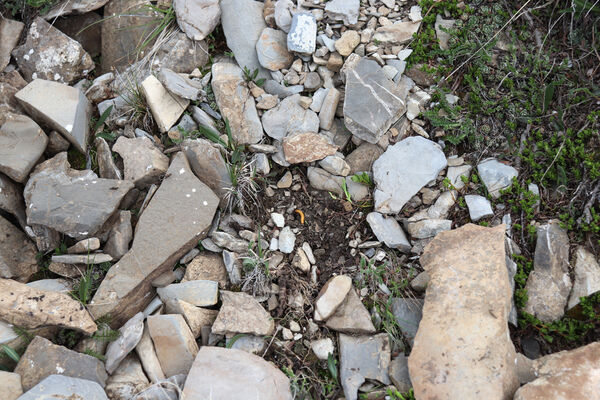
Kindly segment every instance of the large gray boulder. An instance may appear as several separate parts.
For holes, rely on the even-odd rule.
[[[109,400],[101,386],[98,383],[88,380],[70,377],[62,375],[50,375],[30,390],[17,399],[20,400],[64,399]]]

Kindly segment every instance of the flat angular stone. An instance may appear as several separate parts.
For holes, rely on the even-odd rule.
[[[145,307],[152,298],[151,282],[159,276],[173,267],[176,262],[202,239],[210,227],[219,201],[216,195],[204,184],[194,176],[183,153],[177,153],[171,163],[166,177],[137,222],[136,234],[130,250],[110,269],[89,305],[90,311],[96,318],[111,313],[117,327]]]
[[[22,186],[14,182],[6,176],[0,173],[0,209],[15,216],[19,224],[24,229],[27,224],[25,209],[25,203],[23,197],[23,190]]]
[[[232,135],[235,141],[239,144],[252,144],[260,142],[263,136],[262,126],[257,113],[254,99],[251,95],[243,76],[242,69],[234,64],[227,62],[219,62],[212,65],[212,80],[211,85],[220,111],[224,118],[228,119]],[[238,0],[226,0],[231,3]],[[256,3],[251,0],[243,0],[252,3]],[[239,13],[236,10],[236,19]],[[223,8],[224,1],[220,4]]]
[[[407,340],[411,346],[413,345],[415,336],[416,336],[420,321],[422,317],[423,299],[401,298],[393,298],[391,300],[392,312],[401,330],[403,335]]]
[[[436,143],[418,136],[408,138],[388,148],[384,154],[377,159],[373,165],[373,174],[376,187],[374,195],[375,201],[375,210],[384,214],[396,213],[400,212],[404,205],[428,183],[437,177],[440,171],[445,168],[447,163],[444,154]]]
[[[377,238],[377,240],[384,242],[389,248],[398,249],[405,252],[410,251],[411,245],[404,232],[397,221],[391,217],[385,217],[381,214],[376,212],[372,212],[367,215],[367,221],[373,232]]]
[[[580,303],[580,298],[589,296],[599,291],[600,291],[600,266],[592,253],[581,246],[576,249],[574,259],[575,266],[574,267],[575,278],[572,290],[570,296],[567,309],[571,309]]]
[[[266,134],[272,138],[278,140],[282,140],[289,134],[294,133],[315,132],[319,132],[319,119],[316,113],[311,110],[304,109],[299,103],[301,98],[299,94],[295,94],[287,97],[280,102],[278,106],[265,112],[262,117],[262,123]]]
[[[133,317],[122,326],[119,330],[120,336],[115,340],[109,343],[107,347],[105,357],[106,371],[111,375],[125,358],[137,345],[141,339],[144,328],[144,314],[140,312]]]
[[[84,239],[76,243],[72,246],[67,249],[67,253],[71,254],[88,253],[100,249],[100,240],[94,237],[92,238]]]
[[[242,292],[235,292],[221,291],[222,305],[218,315],[212,326],[212,334],[230,334],[245,333],[260,336],[272,335],[274,328],[274,321],[270,315],[253,296],[247,294]]]
[[[396,388],[400,393],[405,393],[409,392],[412,387],[408,369],[408,358],[404,354],[400,354],[392,360],[389,367],[388,372],[390,379]]]
[[[59,83],[40,79],[36,79],[15,94],[15,97],[31,117],[39,123],[57,131],[72,143],[79,152],[85,153],[89,134],[89,126],[91,105],[81,90]]]
[[[370,172],[375,161],[383,154],[384,150],[377,145],[366,142],[359,146],[346,157],[346,161],[350,167],[350,174],[355,174],[359,172]]]
[[[470,172],[473,166],[469,165],[461,165],[459,166],[449,166],[446,177],[450,180],[450,184],[456,189],[462,189],[465,185],[461,177],[469,178]]]
[[[185,110],[189,103],[189,99],[184,99],[167,91],[158,79],[152,75],[141,81],[141,90],[150,108],[155,121],[158,127],[161,132],[166,132],[174,125]]]
[[[285,157],[287,162],[291,164],[306,162],[311,162],[320,160],[328,156],[336,153],[337,147],[331,144],[329,140],[326,136],[317,133],[309,132],[297,133],[286,136],[283,140],[282,144]]]
[[[192,140],[186,139],[181,144],[181,150],[185,153],[188,160],[193,171],[197,177],[214,191],[221,200],[222,204],[224,203],[228,189],[232,187],[231,179],[228,167],[219,149],[206,139],[198,139]]]
[[[0,71],[3,71],[5,67],[9,64],[12,51],[18,43],[25,24],[19,21],[13,20],[6,18],[2,18],[0,21]]]
[[[293,56],[287,49],[287,35],[282,31],[269,28],[265,28],[260,35],[256,45],[256,50],[259,62],[265,68],[272,71],[276,71],[285,68],[289,68],[293,61]]]
[[[291,26],[287,36],[287,46],[289,51],[307,54],[311,54],[315,51],[316,45],[316,41],[317,25],[315,17],[312,14],[303,12],[293,14]]]
[[[26,80],[43,79],[70,84],[86,76],[94,67],[94,62],[90,56],[79,43],[66,35],[38,16],[29,27],[26,42],[12,51],[20,70]]]
[[[182,397],[188,399],[197,399],[228,400],[232,399],[245,400],[293,400],[288,378],[277,368],[260,357],[241,350],[204,346],[200,350],[189,373],[183,392]]]
[[[24,390],[27,391],[51,375],[56,374],[93,381],[104,387],[106,383],[107,375],[102,362],[94,357],[74,351],[70,350],[65,347],[53,344],[52,342],[40,336],[36,336],[29,345],[16,366],[15,372],[21,375],[21,380]]]
[[[167,314],[165,315],[156,315],[148,317],[148,327],[149,333],[153,341],[160,364],[166,376],[171,376],[179,374],[187,374],[191,367],[198,352],[198,348],[194,337],[182,316],[178,314]]]
[[[67,153],[63,152],[48,160],[38,165],[32,173],[24,191],[27,215],[29,224],[40,224],[57,230],[77,239],[82,239],[96,234],[117,208],[122,198],[134,187],[130,182],[98,178],[96,174],[89,170],[82,171],[71,169],[67,157]]]
[[[104,252],[111,256],[113,260],[117,260],[127,253],[133,234],[131,223],[131,211],[127,210],[123,211],[119,211],[119,214],[109,233],[109,237],[104,246]]]
[[[328,17],[334,20],[341,20],[346,25],[353,25],[357,23],[358,19],[359,12],[360,2],[359,0],[333,0],[327,2],[325,7],[325,11]]]
[[[5,371],[0,371],[0,389],[2,392],[4,400],[17,400],[17,398],[23,394],[23,391],[21,383],[21,378],[19,374]]]
[[[485,197],[477,195],[466,195],[465,199],[469,212],[470,217],[473,222],[475,222],[485,217],[493,216],[494,214],[492,209],[491,204]]]
[[[359,336],[355,337],[343,334],[339,334],[338,340],[340,355],[340,378],[346,400],[358,400],[357,390],[368,379],[376,380],[386,385],[391,383],[388,373],[388,368],[390,364],[390,348],[388,335],[385,332],[380,334],[371,336]]]
[[[340,275],[330,278],[322,288],[315,301],[315,310],[314,319],[317,321],[323,321],[330,317],[344,301],[352,287],[352,279],[346,275]]]
[[[500,190],[510,187],[512,183],[512,179],[518,177],[518,171],[514,168],[508,165],[502,163],[493,158],[489,158],[481,162],[477,165],[478,174],[485,185],[488,191],[493,198],[497,198],[500,197]]]
[[[426,219],[416,222],[412,222],[408,223],[408,232],[412,239],[425,239],[430,238],[435,236],[439,233],[444,231],[448,231],[451,229],[452,221],[444,219]]]
[[[121,400],[127,400],[132,399],[134,395],[146,388],[149,384],[149,380],[144,373],[140,362],[132,353],[124,359],[111,375],[108,379],[105,390],[110,399]]]
[[[58,292],[69,294],[73,289],[73,282],[63,279],[42,279],[27,283],[27,286],[43,291]]]
[[[98,165],[99,175],[101,178],[114,179],[122,180],[122,174],[115,164],[110,147],[104,138],[98,137],[94,141],[96,148],[96,157]]]
[[[43,17],[47,20],[52,20],[57,17],[69,14],[84,14],[93,11],[102,7],[107,4],[109,0],[71,0],[65,3],[60,3],[56,5],[49,11]]]
[[[36,328],[46,326],[57,326],[90,334],[96,331],[97,327],[87,311],[79,302],[67,294],[55,292],[46,292],[32,288],[13,280],[0,279],[0,319],[14,325],[26,328]]]
[[[167,314],[180,314],[183,316],[195,338],[197,338],[201,336],[202,327],[207,326],[212,326],[218,314],[218,310],[214,310],[198,307],[185,301],[177,299],[171,299],[165,302],[166,310]]]
[[[137,187],[142,188],[146,187],[153,183],[158,183],[159,179],[167,171],[169,164],[169,159],[155,146],[151,140],[146,137],[140,137],[131,139],[120,135],[113,147],[113,151],[117,152],[123,159],[125,180],[132,181]]]
[[[390,25],[381,26],[377,28],[373,39],[385,44],[398,45],[406,43],[412,40],[414,34],[418,32],[420,22],[397,22]]]
[[[366,334],[375,333],[376,330],[372,322],[370,314],[362,303],[354,288],[350,288],[345,300],[337,309],[334,314],[329,317],[326,322],[326,326],[334,331],[353,334]]]
[[[64,399],[109,400],[101,386],[97,383],[89,380],[75,378],[62,375],[50,375],[31,389],[21,396],[18,400]]]
[[[205,39],[214,29],[220,22],[221,11],[218,0],[174,0],[173,7],[177,18],[177,22],[182,31],[184,31],[190,39],[198,41]]]
[[[3,278],[13,279],[22,282],[27,282],[39,269],[36,257],[38,251],[33,244],[25,234],[0,215],[0,277]]]
[[[346,127],[351,131],[353,135],[370,143],[377,143],[394,122],[405,113],[405,105],[398,86],[394,82],[387,78],[381,67],[375,61],[361,58],[356,65],[347,72],[345,89],[344,112],[344,119]],[[364,106],[369,103],[369,107]]]
[[[169,92],[183,99],[197,100],[202,92],[200,84],[167,68],[161,68],[158,74],[158,79]]]
[[[457,229],[439,234],[427,246],[421,258],[421,264],[430,276],[420,323],[408,362],[409,371],[416,398],[461,399],[473,398],[502,399],[510,398],[519,385],[515,365],[516,354],[508,330],[508,317],[511,305],[511,289],[506,270],[505,249],[505,225],[489,228],[468,224]]]
[[[211,306],[216,304],[218,300],[218,283],[213,281],[203,280],[192,280],[180,283],[171,284],[165,287],[157,289],[158,294],[163,302],[166,302],[170,300],[177,299],[185,301],[196,306]]]
[[[0,126],[13,114],[23,114],[24,110],[19,104],[15,97],[16,93],[27,85],[27,83],[21,76],[17,70],[11,71],[0,74]]]
[[[28,174],[40,158],[44,151],[48,142],[48,138],[39,126],[32,120],[26,116],[18,115],[14,115],[0,127],[0,172],[2,172],[17,182],[24,182],[27,178]]]
[[[220,255],[207,252],[203,252],[196,257],[187,265],[184,277],[181,281],[182,282],[197,280],[205,280],[218,282],[221,289],[227,288],[227,271],[223,259]]]
[[[147,325],[145,325],[142,336],[136,347],[136,352],[139,358],[145,372],[150,381],[154,383],[166,379],[155,351],[154,345],[150,336]]]

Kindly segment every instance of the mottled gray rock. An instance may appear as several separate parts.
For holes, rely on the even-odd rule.
[[[0,172],[2,172],[17,182],[24,182],[32,168],[40,158],[44,151],[48,142],[48,138],[42,130],[34,121],[27,117],[22,115],[14,115],[7,120],[0,128]]]
[[[410,251],[411,245],[404,232],[396,220],[391,217],[385,217],[381,214],[376,212],[372,212],[367,215],[367,221],[373,232],[377,238],[377,240],[384,242],[389,248],[398,249],[404,252]]]
[[[206,326],[212,326],[218,314],[218,310],[215,310],[198,307],[183,300],[177,299],[171,299],[165,302],[165,309],[168,314],[179,314],[183,316],[191,331],[195,338],[201,337],[202,328]]]
[[[333,342],[331,338],[322,338],[324,339],[315,340],[311,342],[311,348],[317,357],[321,360],[328,360],[330,354],[334,354],[334,346]]]
[[[419,325],[419,323],[422,317],[423,299],[403,298],[391,298],[392,311],[401,330],[403,335],[412,347]]]
[[[157,76],[158,79],[169,92],[181,98],[192,100],[198,100],[199,96],[203,92],[200,84],[190,79],[179,74],[168,68],[161,68]]]
[[[262,32],[267,27],[263,15],[263,3],[251,0],[221,0],[220,5],[222,14],[221,19],[222,28],[226,39],[228,48],[232,50],[238,65],[242,68],[247,67],[251,72],[258,69],[258,77],[263,78],[268,78],[270,74],[260,65],[256,51],[256,45]]]
[[[405,393],[409,392],[412,387],[408,369],[408,358],[403,354],[399,354],[396,358],[392,359],[389,367],[388,372],[390,379],[396,388],[400,393]]]
[[[280,98],[284,98],[292,95],[301,93],[304,89],[304,85],[299,85],[285,86],[273,80],[268,79],[263,86],[263,88],[267,93],[278,96]]]
[[[586,297],[599,291],[600,291],[600,266],[592,253],[581,246],[576,249],[574,259],[574,272],[575,278],[572,290],[570,296],[567,309],[571,309],[580,303],[580,297]]]
[[[534,268],[529,275],[525,288],[529,297],[523,310],[533,315],[543,322],[552,322],[559,319],[563,316],[572,285],[569,273],[569,239],[566,231],[561,228],[559,221],[551,220],[545,225],[539,226],[537,230],[537,239],[534,260]]]
[[[374,195],[375,203],[375,210],[384,214],[400,212],[403,206],[423,187],[432,180],[436,178],[439,173],[447,164],[444,154],[436,143],[418,136],[408,138],[388,148],[385,153],[376,160],[373,165],[373,173],[376,186]]]
[[[492,158],[488,158],[477,165],[478,173],[491,196],[494,198],[500,197],[500,190],[508,188],[512,183],[512,179],[518,177],[518,171],[514,168],[508,165],[502,163]]]
[[[136,138],[130,139],[121,135],[113,146],[113,151],[117,152],[123,159],[124,167],[124,179],[131,181],[139,188],[143,188],[148,186],[153,183],[158,183],[159,179],[167,171],[169,163],[169,159],[155,146],[151,140],[145,137]]]
[[[491,204],[485,197],[477,195],[465,195],[465,201],[469,211],[470,219],[474,222],[486,217],[493,216],[494,214],[492,209]]]
[[[43,17],[47,20],[53,20],[57,17],[70,14],[84,14],[93,11],[102,7],[107,4],[109,0],[69,0],[68,2],[62,3],[58,3],[46,13]]]
[[[262,121],[263,127],[267,135],[277,140],[282,140],[290,133],[319,132],[319,119],[316,113],[311,110],[304,109],[299,103],[300,99],[300,95],[296,94],[285,98],[280,102],[278,106],[265,112],[262,117]]]
[[[206,252],[201,252],[198,256],[193,259],[186,267],[185,275],[181,282],[184,282],[194,280],[208,280],[218,282],[221,289],[227,288],[227,272],[222,257],[217,254],[213,254]]]
[[[112,375],[119,365],[125,358],[137,345],[141,339],[144,328],[144,313],[138,313],[123,325],[119,330],[120,335],[117,339],[109,343],[105,355],[105,366],[108,373]]]
[[[133,354],[129,354],[118,366],[108,379],[105,390],[110,399],[121,400],[129,400],[137,393],[144,389],[149,385],[149,381],[143,371],[141,363]]]
[[[339,153],[333,154],[335,155],[328,156],[323,159],[319,161],[319,166],[328,172],[334,175],[343,176],[348,176],[350,173],[350,167],[343,158],[343,154]]]
[[[206,112],[200,108],[195,106],[191,106],[188,110],[191,109],[192,117],[197,124],[204,127],[208,128],[212,130],[219,135],[219,132],[215,125],[213,118]]]
[[[320,168],[308,167],[307,174],[310,184],[315,189],[328,191],[339,195],[343,195],[343,191],[342,186],[344,181],[344,177],[333,175],[326,171]]]
[[[25,209],[25,205],[22,193],[23,191],[22,186],[14,182],[6,176],[0,173],[0,209],[15,216],[20,226],[24,229],[27,224]]]
[[[274,12],[273,16],[275,21],[276,26],[284,32],[288,33],[290,29],[292,21],[292,15],[295,8],[295,4],[290,0],[276,0],[274,7]]]
[[[164,380],[165,376],[155,351],[154,345],[150,336],[147,325],[145,325],[142,336],[135,349],[139,359],[147,376],[151,382],[155,383],[160,380]]]
[[[462,189],[465,185],[461,177],[469,178],[470,172],[473,166],[469,165],[461,165],[459,166],[449,166],[446,177],[450,180],[450,184],[454,186],[455,189]]]
[[[300,53],[311,54],[315,51],[316,45],[316,40],[317,26],[315,17],[312,14],[304,12],[295,13],[292,18],[292,22],[287,37],[287,44],[288,50]]]
[[[439,232],[447,231],[451,229],[452,221],[444,219],[426,219],[415,222],[408,223],[408,232],[411,237],[415,239],[423,239],[430,238],[436,236]]]
[[[27,282],[39,269],[36,257],[37,251],[34,245],[24,233],[0,215],[0,277],[12,279],[22,282]]]
[[[448,43],[451,37],[448,31],[452,29],[456,21],[452,19],[444,20],[440,15],[436,15],[436,20],[434,26],[439,45],[442,50],[448,50]]]
[[[95,235],[118,206],[121,200],[133,186],[131,182],[99,178],[90,170],[79,171],[70,168],[66,153],[60,153],[53,158],[38,165],[32,173],[24,191],[25,200],[27,206],[26,210],[29,224],[40,224],[57,230],[77,239],[81,239]]]
[[[201,280],[193,280],[184,282],[171,284],[165,287],[156,289],[162,301],[166,303],[168,301],[174,299],[178,299],[197,306],[211,306],[216,304],[218,300],[218,283],[213,281]]]
[[[182,31],[184,31],[190,39],[197,41],[202,40],[208,36],[220,22],[221,11],[218,0],[174,0],[173,7],[177,18],[177,22]]]
[[[259,62],[265,68],[272,71],[276,71],[285,68],[289,68],[293,60],[293,56],[287,49],[286,35],[284,32],[270,28],[265,28],[260,35],[256,45],[256,50]]]
[[[35,79],[14,95],[16,99],[32,118],[42,125],[46,125],[59,132],[74,145],[76,149],[83,153],[86,151],[89,132],[90,111],[91,107],[83,92],[75,88],[56,82],[39,79]]]
[[[377,143],[394,122],[405,112],[405,106],[398,86],[386,77],[383,71],[376,61],[365,59],[361,59],[353,68],[347,71],[345,91],[344,110],[344,118],[346,127],[357,137],[372,143]],[[369,107],[364,106],[369,103]]]
[[[383,154],[384,150],[375,144],[367,143],[362,143],[346,157],[346,161],[350,167],[350,174],[355,174],[359,172],[370,172],[375,161]]]
[[[148,317],[148,330],[154,344],[156,352],[162,368],[166,376],[172,376],[178,374],[187,374],[198,352],[198,348],[194,337],[184,319],[180,314],[168,314],[166,315],[155,315]]]
[[[12,54],[26,80],[43,79],[70,84],[86,76],[94,67],[94,62],[90,56],[77,41],[70,38],[38,16],[29,27],[26,43],[13,50]]]
[[[24,110],[19,104],[14,95],[28,84],[21,76],[17,70],[11,71],[0,74],[0,125],[2,125],[11,114],[23,114]]]
[[[376,330],[372,322],[370,314],[362,303],[354,288],[351,288],[348,292],[344,301],[338,306],[336,310],[326,321],[326,326],[334,331],[352,334],[366,334],[375,333]]]
[[[115,260],[119,260],[129,249],[129,244],[133,236],[133,232],[131,222],[131,211],[127,210],[118,212],[118,216],[114,224],[111,228],[106,242],[103,249],[105,253],[110,255]]]
[[[12,51],[18,43],[25,24],[19,21],[13,20],[6,18],[2,18],[0,21],[0,36],[2,39],[0,42],[0,71],[3,71],[10,61],[11,53]]]
[[[238,252],[243,252],[249,249],[249,242],[238,238],[226,232],[215,231],[211,234],[211,238],[216,245],[220,247],[225,248],[231,251]]]
[[[371,336],[360,336],[354,337],[343,334],[339,334],[340,367],[340,378],[346,400],[358,400],[357,390],[364,383],[366,379],[372,379],[387,385],[391,383],[388,373],[388,368],[390,364],[390,348],[388,334],[383,333]]]
[[[73,289],[73,282],[63,279],[41,279],[31,282],[27,283],[27,286],[43,291],[57,292],[66,293],[70,293]]]
[[[157,277],[172,268],[177,261],[203,238],[211,225],[218,203],[218,198],[209,188],[194,176],[183,153],[177,153],[172,161],[166,177],[137,222],[137,230],[130,250],[109,270],[88,307],[96,318],[109,313],[113,314],[113,324],[123,323],[149,303],[152,298],[151,282]]]
[[[265,338],[257,336],[251,335],[243,335],[245,336],[238,337],[229,348],[241,350],[249,353],[261,355],[265,351],[266,345]],[[226,338],[226,345],[229,345],[235,336],[231,336]]]
[[[353,25],[357,23],[359,12],[360,0],[333,0],[327,2],[325,7],[325,11],[328,17],[334,20],[341,20],[346,25]]]
[[[453,190],[449,190],[444,192],[437,198],[435,202],[427,211],[427,217],[433,219],[442,219],[447,217],[451,208],[453,207],[456,202],[458,195],[457,191]],[[412,216],[410,220],[408,221],[412,220]],[[413,216],[416,217],[416,214]]]
[[[217,334],[234,335],[238,333],[245,333],[260,336],[271,335],[274,331],[274,322],[271,316],[260,304],[253,296],[242,292],[235,292],[221,291],[222,305],[218,315],[212,326],[212,333]]]
[[[18,400],[62,399],[71,399],[100,400],[109,400],[101,386],[97,383],[89,380],[75,378],[62,375],[50,375],[31,389],[21,396]]]
[[[229,281],[233,285],[239,285],[242,281],[242,265],[237,254],[223,249],[222,254],[222,261],[224,265]]]
[[[212,65],[212,88],[218,105],[223,117],[228,119],[233,139],[239,144],[251,144],[261,142],[263,135],[262,126],[257,113],[254,99],[249,90],[245,82],[242,71],[239,67],[234,64],[227,62],[219,62]],[[235,0],[226,0],[221,3],[222,8],[224,3],[233,3]],[[252,3],[262,4],[249,0],[242,0]]]
[[[71,377],[85,379],[96,382],[104,387],[106,383],[107,375],[102,362],[94,357],[74,351],[70,350],[65,347],[53,344],[52,342],[40,336],[36,336],[28,346],[26,351],[21,357],[14,371],[20,375],[23,388],[26,391],[30,389],[49,376],[55,374],[65,375]]]
[[[212,398],[212,400],[228,400],[232,399],[247,400],[259,399],[264,400],[293,400],[288,378],[277,368],[260,357],[241,350],[204,346],[200,350],[189,373],[183,392],[182,397],[188,399],[199,399]]]
[[[284,253],[288,254],[292,253],[295,245],[296,238],[295,234],[291,231],[290,227],[284,227],[281,231],[278,239],[279,241],[279,250]]]

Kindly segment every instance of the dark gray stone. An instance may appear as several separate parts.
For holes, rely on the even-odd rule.
[[[422,315],[422,311],[424,303],[422,299],[402,298],[392,298],[392,311],[401,330],[404,336],[409,342],[412,345],[417,332]]]

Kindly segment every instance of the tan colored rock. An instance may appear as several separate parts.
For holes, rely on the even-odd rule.
[[[2,17],[0,21],[0,71],[3,71],[5,67],[9,64],[12,51],[19,41],[23,29],[26,25],[21,22]]]
[[[398,22],[390,25],[381,26],[377,28],[373,39],[385,44],[390,44],[394,45],[403,44],[411,40],[412,40],[413,34],[417,32],[421,22]]]
[[[305,252],[300,248],[298,248],[294,257],[292,261],[292,266],[298,269],[302,272],[306,273],[310,272],[311,264]]]
[[[304,162],[311,162],[319,160],[336,153],[337,147],[331,144],[326,137],[317,133],[308,132],[304,133],[291,134],[283,139],[283,150],[287,162],[294,164]]]
[[[353,30],[346,30],[342,35],[335,43],[335,48],[339,54],[345,57],[349,56],[356,47],[360,42],[360,36],[358,32]]]
[[[21,282],[27,282],[31,276],[39,270],[36,257],[37,251],[34,245],[24,233],[0,215],[0,277],[3,278],[15,279]]]
[[[149,75],[140,85],[141,91],[145,98],[160,131],[165,133],[174,125],[185,110],[189,103],[189,99],[184,99],[169,92],[160,82],[155,76]]]
[[[120,364],[107,380],[105,391],[111,400],[130,400],[138,393],[144,389],[149,385],[149,381],[143,371],[141,363],[134,354],[129,354]]]
[[[43,153],[48,142],[48,138],[39,126],[31,119],[23,115],[15,115],[9,117],[7,121],[0,127],[0,171],[19,183],[25,182],[30,172],[38,161]]]
[[[100,249],[100,240],[94,237],[90,238],[84,239],[76,243],[72,246],[67,249],[67,254],[73,254],[88,253]]]
[[[198,347],[192,334],[183,317],[177,314],[169,314],[165,315],[156,315],[148,317],[148,330],[154,344],[157,355],[164,373],[168,377],[178,374],[187,374],[193,363],[198,351]]]
[[[600,291],[600,267],[594,255],[583,247],[579,246],[575,252],[574,270],[575,274],[575,279],[567,307],[569,310],[579,304],[581,297],[586,297],[596,292]]]
[[[508,317],[511,305],[511,290],[506,269],[504,236],[505,225],[489,228],[468,224],[455,230],[440,233],[429,243],[421,257],[421,264],[431,278],[427,288],[422,318],[408,362],[409,371],[416,398],[441,400],[446,399],[510,399],[519,385],[516,370],[516,354],[508,332]]]
[[[357,334],[371,334],[377,332],[372,322],[371,317],[368,311],[362,303],[354,288],[351,288],[348,293],[344,302],[340,305],[332,316],[327,319],[326,324],[328,328],[339,332]]]
[[[174,299],[166,302],[166,312],[169,314],[181,314],[186,321],[191,331],[195,338],[200,337],[203,326],[212,326],[217,316],[219,311],[199,307],[179,299]]]
[[[187,264],[185,274],[181,282],[196,280],[211,280],[219,283],[219,287],[223,289],[227,287],[227,271],[221,255],[204,251]]]
[[[153,183],[158,183],[160,177],[166,173],[169,165],[169,159],[154,145],[150,139],[146,137],[132,138],[132,139],[120,136],[113,146],[112,150],[116,152],[123,158],[124,166],[124,180],[130,180],[139,188],[143,188],[148,186]]]
[[[23,394],[23,391],[21,383],[21,378],[19,374],[5,371],[0,371],[0,392],[2,393],[3,399],[8,400],[17,400],[17,398]]]
[[[32,288],[26,285],[13,280],[0,279],[0,319],[14,325],[26,328],[36,328],[46,326],[57,326],[69,329],[73,329],[90,335],[97,330],[97,326],[83,305],[67,294],[55,292],[46,292]]]
[[[323,321],[330,317],[344,301],[352,286],[352,279],[346,275],[339,275],[331,278],[325,283],[315,301],[315,310],[314,319],[317,321]]]
[[[13,114],[21,114],[24,112],[14,95],[20,90],[28,84],[21,76],[17,70],[7,72],[0,74],[0,126]]]
[[[220,291],[223,304],[212,327],[212,333],[217,334],[230,334],[245,333],[260,336],[272,335],[274,328],[274,322],[271,316],[260,304],[253,296],[242,292],[236,292]]]

